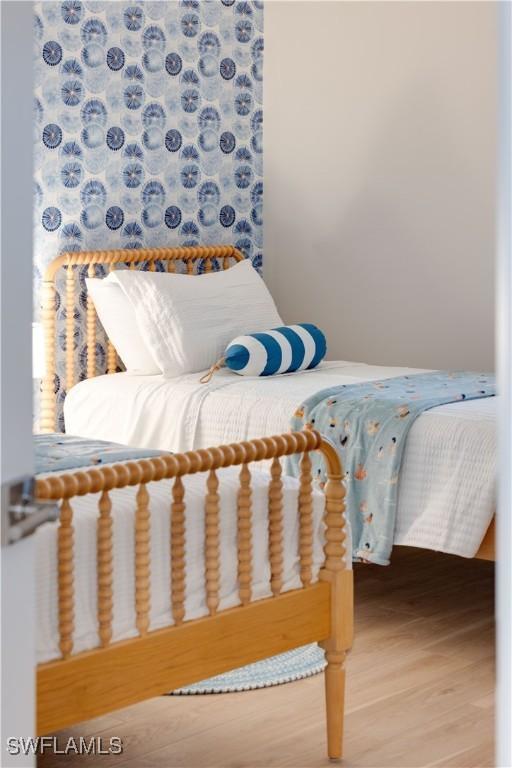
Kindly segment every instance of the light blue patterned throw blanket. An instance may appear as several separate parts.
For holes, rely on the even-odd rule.
[[[59,433],[34,435],[35,473],[39,474],[57,471],[63,472],[79,468],[154,457],[162,455],[163,451],[134,448],[110,442],[71,436]]]
[[[332,440],[338,450],[344,467],[347,492],[347,515],[352,527],[353,558],[383,565],[388,565],[392,547],[397,505],[398,484],[402,458],[408,432],[417,417],[426,410],[453,402],[491,397],[496,394],[494,375],[462,372],[442,372],[438,371],[339,386],[322,390],[307,399],[297,410],[291,422],[291,430],[299,430],[310,425]],[[325,477],[320,455],[316,452],[311,456],[317,481],[322,483]],[[298,457],[291,456],[288,466],[292,474],[298,475]]]

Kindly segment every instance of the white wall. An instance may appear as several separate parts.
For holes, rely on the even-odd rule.
[[[271,1],[265,6],[265,276],[286,321],[314,321],[327,331],[330,357],[426,367],[492,368],[494,353],[494,295],[497,97],[497,15],[494,3],[294,2]]]

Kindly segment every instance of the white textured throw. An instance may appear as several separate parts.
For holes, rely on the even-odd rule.
[[[322,363],[316,370],[268,378],[239,377],[230,371],[220,371],[207,388],[198,383],[197,374],[166,380],[161,377],[138,377],[121,374],[99,377],[82,382],[72,389],[65,402],[66,427],[70,433],[114,441],[130,445],[165,449],[184,450],[274,434],[289,430],[290,417],[299,403],[318,390],[338,384],[347,384],[419,372],[415,369],[375,366],[344,362]],[[409,431],[401,472],[395,543],[432,549],[469,557],[476,553],[495,510],[496,450],[495,397],[439,407],[423,413]]]

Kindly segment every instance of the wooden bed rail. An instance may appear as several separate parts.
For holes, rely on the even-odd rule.
[[[130,486],[237,465],[321,449],[329,463],[329,468],[340,467],[340,460],[333,446],[315,430],[305,430],[271,437],[265,437],[239,443],[175,454],[165,453],[158,457],[101,466],[93,469],[38,478],[35,485],[35,495],[39,500],[58,500]]]
[[[200,267],[207,273],[216,268],[223,270],[244,259],[243,254],[232,245],[195,246],[194,247],[123,249],[64,253],[52,261],[44,273],[42,287],[42,320],[44,332],[46,373],[42,383],[40,426],[42,432],[56,431],[57,408],[55,386],[55,378],[57,374],[57,312],[59,304],[65,308],[65,360],[62,386],[67,392],[78,381],[75,362],[75,307],[77,299],[77,271],[82,268],[87,270],[87,277],[95,277],[97,266],[106,266],[111,271],[118,267],[140,268],[154,271],[160,264],[167,272],[175,272],[178,264],[182,263],[187,274],[194,275]],[[86,377],[91,378],[100,373],[116,373],[118,363],[116,350],[107,338],[106,361],[105,370],[97,371],[96,349],[98,334],[97,316],[91,297],[86,297],[86,339],[85,343]],[[58,303],[57,298],[57,280],[61,269],[65,269],[64,298]]]

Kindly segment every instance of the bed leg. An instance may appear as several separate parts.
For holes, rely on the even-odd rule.
[[[343,753],[344,696],[345,690],[345,670],[344,665],[347,654],[352,644],[353,628],[353,593],[352,570],[343,570],[338,572],[329,579],[331,588],[331,637],[319,645],[324,648],[327,665],[324,673],[326,708],[327,737],[328,755],[330,759],[340,759]]]
[[[345,671],[343,666],[345,658],[345,652],[326,651],[327,666],[324,673],[325,684],[327,736],[328,755],[329,759],[338,759],[342,757],[343,749],[344,696],[345,682]]]
[[[327,664],[325,671],[325,685],[328,752],[329,759],[341,759],[343,751],[343,731],[345,674],[344,665],[346,654],[352,645],[353,631],[353,586],[352,571],[346,568],[344,543],[346,536],[345,530],[344,505],[345,490],[342,480],[342,468],[336,451],[328,441],[323,440],[321,449],[327,464],[327,482],[325,488],[325,561],[318,578],[330,584],[330,635],[320,645],[324,648]]]

